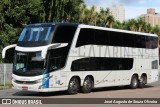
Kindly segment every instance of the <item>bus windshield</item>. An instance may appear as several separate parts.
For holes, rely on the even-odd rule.
[[[33,76],[40,75],[46,72],[46,61],[44,58],[42,61],[41,56],[41,52],[24,53],[19,52],[15,52],[14,59],[13,73],[21,76]]]

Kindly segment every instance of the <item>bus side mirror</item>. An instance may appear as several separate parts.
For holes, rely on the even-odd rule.
[[[68,46],[68,43],[54,43],[56,44],[51,44],[44,48],[42,51],[41,55],[42,59],[45,59],[46,57],[47,51],[51,49],[54,49],[63,47]]]
[[[16,44],[14,44],[12,45],[6,46],[2,51],[2,58],[6,60],[12,60],[14,55],[11,54],[14,54],[14,49],[15,51]],[[11,55],[13,56],[10,56]]]

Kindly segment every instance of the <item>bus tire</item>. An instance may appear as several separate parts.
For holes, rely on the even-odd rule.
[[[79,86],[80,87],[78,79],[75,77],[71,78],[71,79],[68,85],[68,94],[72,95],[73,94],[77,94],[79,90]]]
[[[130,88],[132,89],[136,89],[138,86],[138,77],[135,75],[133,75],[131,79]]]
[[[82,89],[81,87],[81,92],[86,93],[90,93],[93,87],[93,81],[91,77],[87,76],[84,81],[83,84]]]
[[[146,77],[145,75],[142,75],[139,81],[138,87],[140,88],[144,88],[146,83],[147,78]]]

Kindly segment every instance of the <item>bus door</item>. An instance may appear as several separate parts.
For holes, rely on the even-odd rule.
[[[61,84],[60,77],[60,73],[59,69],[61,68],[62,58],[63,57],[50,57],[49,60],[48,68],[50,73],[49,74],[52,78],[51,77],[49,83],[50,81],[50,87],[59,88]]]

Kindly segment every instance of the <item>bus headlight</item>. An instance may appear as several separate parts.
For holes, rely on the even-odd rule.
[[[42,79],[39,79],[35,81],[35,83],[39,83],[43,81],[43,77]]]
[[[15,82],[16,80],[16,78],[15,80],[12,76],[12,81]]]
[[[48,77],[36,80],[35,82],[38,83],[42,83],[40,82],[46,81],[53,77],[54,76],[49,76],[51,77]]]

